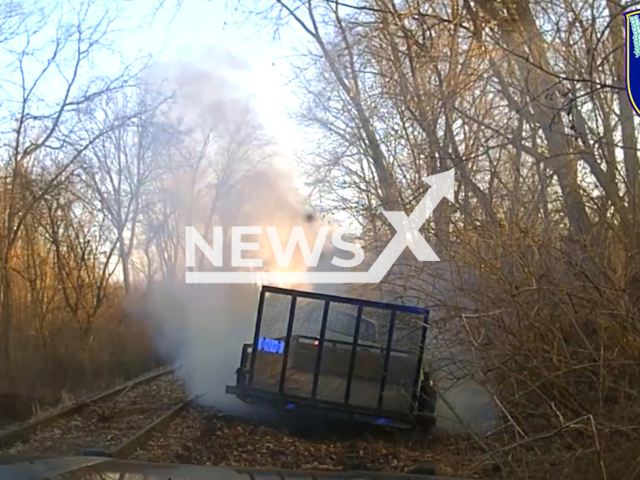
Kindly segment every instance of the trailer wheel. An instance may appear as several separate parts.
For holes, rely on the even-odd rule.
[[[429,415],[427,416],[420,416],[416,418],[416,427],[419,432],[427,436],[436,425],[436,417]]]

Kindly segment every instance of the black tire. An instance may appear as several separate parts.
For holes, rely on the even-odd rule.
[[[427,381],[423,381],[422,385],[420,386],[420,390],[418,400],[417,410],[420,414],[427,415],[434,415],[435,413],[437,397],[437,393],[431,384]]]
[[[435,416],[428,415],[417,416],[415,421],[416,429],[424,435],[428,435],[431,431],[436,425],[436,421]]]
[[[435,413],[436,409],[437,393],[435,389],[429,380],[428,374],[425,373],[424,379],[420,387],[417,405],[416,425],[418,430],[427,435],[436,425],[436,420]]]

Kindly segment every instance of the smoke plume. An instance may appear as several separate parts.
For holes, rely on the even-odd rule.
[[[237,86],[234,79],[246,72],[246,66],[228,54],[210,53],[197,63],[178,63],[162,66],[162,77],[160,94],[171,96],[159,119],[164,148],[162,158],[163,173],[159,181],[161,195],[152,202],[158,209],[157,216],[163,221],[155,223],[154,238],[159,239],[148,249],[153,253],[148,261],[160,265],[158,278],[150,284],[142,303],[131,307],[135,316],[143,318],[151,326],[159,353],[167,360],[180,365],[180,373],[190,393],[200,395],[200,403],[237,414],[246,414],[252,409],[225,393],[225,386],[235,384],[235,372],[239,365],[242,345],[252,341],[259,293],[259,285],[194,285],[185,283],[184,238],[185,226],[193,226],[211,244],[213,226],[223,226],[225,234],[223,247],[225,267],[230,265],[229,231],[231,226],[263,226],[263,234],[260,239],[248,237],[245,241],[260,241],[262,247],[259,251],[242,253],[244,258],[262,258],[266,269],[279,269],[272,255],[264,227],[275,226],[284,247],[293,226],[304,226],[309,245],[313,245],[322,222],[305,205],[297,190],[292,173],[282,167],[282,155],[263,129],[250,100]],[[298,248],[288,269],[298,271],[304,270],[304,263]],[[206,270],[212,266],[196,249],[196,270]]]

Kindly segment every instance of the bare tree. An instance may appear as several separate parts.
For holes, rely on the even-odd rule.
[[[82,132],[78,127],[83,111],[103,95],[120,90],[130,84],[142,65],[137,61],[127,66],[116,77],[105,77],[91,71],[97,56],[109,44],[118,28],[116,24],[117,11],[108,4],[83,3],[77,4],[60,3],[40,5],[25,16],[2,47],[12,57],[12,61],[3,72],[3,107],[8,114],[3,120],[7,128],[2,135],[3,167],[2,203],[4,212],[2,234],[0,238],[0,283],[2,295],[2,330],[1,341],[4,369],[10,370],[10,357],[11,331],[13,322],[11,273],[20,234],[30,216],[46,197],[52,194],[66,181],[74,166],[95,142],[106,133],[119,125],[106,125],[98,131]],[[51,20],[58,21],[55,26],[51,25]]]
[[[161,173],[154,178],[153,186],[144,202],[150,207],[146,212],[142,239],[147,274],[156,269],[165,280],[174,281],[184,269],[184,227],[196,225],[210,242],[213,225],[235,226],[247,200],[251,193],[243,191],[243,183],[249,174],[270,158],[270,141],[259,122],[253,107],[243,95],[228,84],[228,80],[216,73],[186,65],[173,65],[166,68],[173,73],[169,77],[169,90],[172,100],[164,105],[158,113],[158,122],[164,126],[158,140],[163,146],[156,154]],[[203,267],[204,257],[198,257],[198,266]],[[228,237],[224,243],[228,252]]]
[[[81,196],[80,180],[76,174],[71,188],[67,187],[59,191],[55,198],[47,198],[44,202],[46,213],[41,220],[45,238],[53,246],[55,278],[62,295],[64,306],[84,335],[89,336],[93,322],[107,297],[109,282],[113,276],[117,263],[112,260],[118,244],[113,238],[108,217]]]
[[[157,169],[154,160],[158,153],[154,144],[154,117],[162,101],[152,101],[146,93],[138,88],[104,96],[94,110],[95,118],[88,127],[97,132],[106,124],[121,124],[124,118],[130,120],[107,133],[91,145],[83,159],[82,166],[84,176],[100,208],[104,210],[115,232],[125,292],[129,292],[131,287],[130,263],[135,244],[136,236],[143,198],[143,192],[152,182]]]

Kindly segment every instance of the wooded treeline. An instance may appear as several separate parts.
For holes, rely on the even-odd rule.
[[[457,184],[455,205],[443,201],[424,231],[447,267],[422,266],[410,261],[393,278],[394,288],[422,301],[448,307],[445,315],[473,347],[477,361],[469,363],[468,371],[490,387],[506,426],[491,436],[476,439],[507,478],[635,478],[639,475],[640,355],[639,169],[637,120],[625,90],[625,12],[634,6],[610,0],[462,0],[428,1],[358,0],[276,1],[243,2],[249,17],[284,32],[296,31],[306,44],[299,58],[298,86],[303,99],[298,118],[318,137],[306,156],[317,202],[334,211],[347,211],[361,222],[366,249],[383,247],[394,232],[380,210],[402,210],[409,214],[427,190],[424,177],[454,168]]]
[[[149,56],[128,57],[118,50],[120,36],[142,26],[126,24],[119,2],[65,1],[24,3],[0,1],[0,264],[0,395],[6,391],[36,392],[46,402],[54,402],[62,390],[98,389],[123,377],[139,374],[154,360],[151,341],[142,323],[130,322],[121,300],[154,281],[184,282],[184,225],[197,225],[207,232],[218,218],[220,201],[231,199],[224,193],[266,156],[270,144],[249,101],[222,72],[229,68],[224,57],[203,59],[204,68],[185,63],[160,64]],[[150,2],[148,16],[152,20],[157,8],[176,8],[171,2]],[[149,20],[140,13],[139,22]]]

